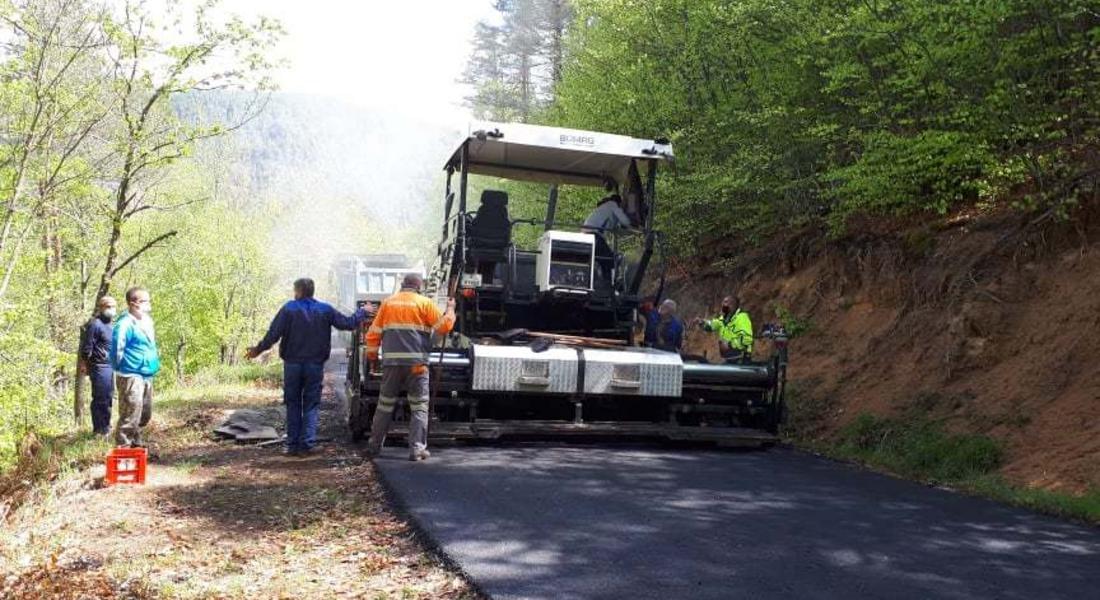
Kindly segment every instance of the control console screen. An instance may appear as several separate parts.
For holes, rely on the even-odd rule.
[[[591,289],[592,257],[592,245],[577,242],[555,241],[552,245],[550,258],[548,283],[553,286],[560,286],[587,289]]]

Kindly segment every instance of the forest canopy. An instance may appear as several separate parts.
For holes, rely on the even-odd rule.
[[[682,251],[690,252],[701,239],[731,238],[752,244],[787,229],[814,226],[842,234],[856,215],[941,215],[963,206],[1015,209],[1065,215],[1100,183],[1100,9],[1090,0],[999,0],[991,2],[929,2],[922,0],[596,0],[516,0],[498,2],[499,22],[479,25],[467,75],[476,90],[470,105],[483,116],[673,140],[679,160],[675,174],[664,179],[660,192],[664,225]],[[556,55],[546,40],[565,39]],[[568,16],[567,20],[546,19],[547,14]]]

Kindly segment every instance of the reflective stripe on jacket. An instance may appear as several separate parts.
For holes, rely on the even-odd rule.
[[[732,315],[720,316],[705,322],[705,329],[717,332],[719,339],[727,343],[731,348],[748,354],[752,352],[753,340],[753,331],[751,321],[747,313],[739,309]]]
[[[376,360],[380,350],[384,366],[399,365],[427,365],[432,335],[444,335],[450,332],[456,320],[440,311],[433,300],[414,291],[404,289],[382,302],[367,333],[366,350],[369,358]]]

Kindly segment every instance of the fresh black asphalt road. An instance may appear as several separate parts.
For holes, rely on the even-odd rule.
[[[888,598],[1100,599],[1100,530],[888,477],[789,450],[740,452],[653,446],[527,445],[438,448],[427,463],[409,463],[403,448],[388,448],[376,463],[393,495],[426,534],[492,598],[583,599]]]

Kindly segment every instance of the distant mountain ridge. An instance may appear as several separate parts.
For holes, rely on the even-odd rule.
[[[225,159],[234,161],[249,193],[284,204],[322,204],[333,199],[350,210],[365,210],[374,218],[399,228],[416,224],[439,200],[442,165],[459,136],[458,126],[453,129],[401,115],[360,107],[332,98],[302,94],[273,93],[262,113],[230,136],[231,151]],[[251,97],[243,93],[220,92],[187,95],[175,101],[176,114],[192,122],[238,122]],[[208,150],[199,147],[200,155]]]

